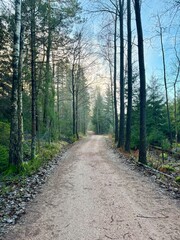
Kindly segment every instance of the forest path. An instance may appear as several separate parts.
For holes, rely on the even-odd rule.
[[[104,136],[100,136],[92,135],[80,141],[67,151],[54,173],[50,177],[47,183],[43,186],[42,191],[29,206],[26,214],[4,239],[15,240],[105,240],[109,239],[126,240],[180,240],[180,209],[176,201],[171,199],[160,191],[155,184],[151,182],[148,178],[131,169],[132,167],[124,163],[124,159],[119,159],[117,155],[112,150],[107,147]]]

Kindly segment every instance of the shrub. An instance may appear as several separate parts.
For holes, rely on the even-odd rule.
[[[37,172],[40,167],[44,165],[52,159],[60,150],[65,143],[63,142],[59,142],[57,143],[45,144],[41,147],[39,152],[38,153],[35,158],[27,162],[23,162],[22,167],[22,175],[31,175],[36,172]]]
[[[167,140],[169,139],[164,139],[161,144],[162,149],[164,150],[168,150],[171,146],[169,141]]]
[[[152,131],[147,134],[147,140],[148,144],[153,145],[155,145],[160,146],[164,138],[164,137],[163,133],[157,130],[158,129],[153,129]]]

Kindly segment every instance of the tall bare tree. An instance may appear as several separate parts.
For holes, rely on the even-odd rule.
[[[140,133],[139,160],[141,163],[145,164],[147,163],[146,156],[146,79],[145,72],[144,53],[143,33],[142,27],[141,16],[140,4],[140,0],[134,0],[134,6],[136,19],[136,23],[138,39],[138,50],[139,66],[140,86]]]
[[[124,18],[124,0],[119,0],[119,11],[120,29],[120,117],[119,134],[118,143],[118,147],[123,147],[124,145],[124,131],[125,121],[124,104]]]
[[[178,116],[177,111],[177,85],[176,87],[180,73],[180,57],[178,56],[178,52],[176,46],[176,37],[175,39],[175,45],[174,50],[175,48],[175,53],[177,61],[177,67],[176,65],[177,70],[174,83],[173,85],[174,89],[174,114],[175,130],[175,136],[176,148],[178,145],[178,123],[177,114]]]
[[[170,118],[169,103],[168,90],[167,85],[167,81],[166,64],[165,53],[163,39],[163,28],[161,24],[160,16],[158,14],[157,18],[158,16],[158,22],[160,41],[162,54],[163,70],[163,75],[165,91],[166,101],[167,118],[168,123],[169,137],[171,145],[172,145],[172,137],[171,122]]]
[[[116,12],[114,22],[114,77],[113,75],[114,81],[114,106],[115,122],[115,142],[119,141],[118,140],[118,120],[117,103],[117,88],[116,84],[117,78],[117,17],[118,11],[116,7]]]
[[[126,135],[125,150],[129,152],[130,150],[131,132],[131,124],[132,106],[132,38],[131,21],[131,0],[127,0],[127,35],[128,46],[127,50],[128,72],[128,101],[127,114],[126,131]]]

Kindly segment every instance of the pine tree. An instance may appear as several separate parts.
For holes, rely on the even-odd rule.
[[[98,90],[97,95],[95,101],[94,107],[93,110],[92,122],[94,126],[95,130],[96,135],[97,134],[101,134],[105,133],[105,129],[104,112],[104,105],[103,98]]]
[[[164,100],[160,91],[160,87],[159,87],[157,79],[154,77],[152,77],[150,83],[147,88],[147,139],[149,144],[151,144],[161,146],[162,141],[166,138],[165,134],[165,130],[167,126],[166,121],[164,107]]]

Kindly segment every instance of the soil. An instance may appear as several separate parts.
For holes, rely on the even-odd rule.
[[[13,226],[3,240],[106,240],[111,239],[124,240],[180,240],[180,206],[178,201],[167,196],[154,182],[150,181],[150,177],[143,176],[138,171],[134,171],[131,166],[125,163],[125,159],[119,157],[113,150],[108,148],[104,136],[91,135],[72,146],[64,155],[61,161],[54,172],[50,177],[47,183],[42,187],[41,191],[29,205],[25,214],[17,224]]]

